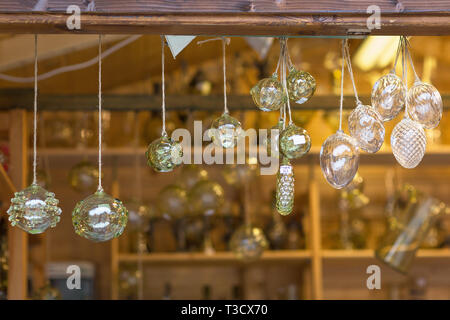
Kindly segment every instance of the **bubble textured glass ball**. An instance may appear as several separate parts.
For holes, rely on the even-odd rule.
[[[316,82],[313,76],[309,73],[305,71],[300,71],[292,67],[286,80],[287,82],[287,87],[289,95],[289,98],[299,104],[302,104],[309,100],[313,95],[315,91],[316,87]]]
[[[238,141],[242,136],[242,130],[241,123],[236,119],[232,117],[227,113],[223,113],[220,117],[214,120],[209,131],[209,135],[216,146],[226,148],[231,148],[235,147]]]
[[[188,195],[189,203],[191,207],[191,213],[194,215],[207,215],[205,216],[213,215],[219,212],[224,203],[224,191],[221,185],[215,182],[211,181],[201,181],[196,184],[190,191]]]
[[[98,179],[99,173],[98,167],[87,161],[82,161],[76,165],[70,170],[69,175],[69,182],[72,188],[79,192],[93,192],[97,186]]]
[[[243,225],[236,230],[232,237],[230,241],[230,246],[231,250],[235,253],[238,258],[243,260],[249,262],[256,260],[261,257],[264,251],[268,246],[268,242],[262,230],[259,228],[254,227],[250,225]]]
[[[146,154],[147,161],[148,165],[152,167],[155,171],[160,172],[169,172],[180,165],[182,162],[183,152],[181,144],[178,142],[174,141],[166,135],[163,136],[153,141],[148,147]]]
[[[389,73],[378,80],[373,86],[371,96],[371,104],[381,117],[381,120],[385,122],[391,120],[397,116],[402,109],[404,105],[407,91],[402,79],[393,73]]]
[[[166,216],[170,217],[174,219],[178,219],[184,217],[188,211],[188,207],[187,194],[184,188],[180,187],[176,185],[169,185],[162,189],[159,194],[158,201],[158,205],[159,213]]]
[[[442,116],[443,108],[443,104],[441,96],[437,89],[429,83],[417,82],[409,89],[406,100],[407,109],[411,119],[421,124],[425,129],[432,129],[438,126]]]
[[[370,106],[359,104],[352,112],[349,116],[348,121],[349,130],[351,135],[357,142],[359,147],[365,151],[371,153],[377,152],[381,147],[384,141],[385,135],[385,129],[383,124],[377,111]]]
[[[278,79],[276,73],[270,78],[266,78],[261,80],[251,89],[250,93],[256,106],[263,111],[274,111],[280,109],[280,108],[286,100],[282,84]]]
[[[77,203],[72,214],[72,220],[75,232],[79,235],[89,240],[97,242],[109,241],[110,240],[121,235],[126,226],[128,218],[128,214],[127,210],[120,200],[114,198],[106,193],[102,190],[100,190]]]
[[[394,155],[399,164],[405,168],[411,169],[416,167],[421,161],[425,153],[426,147],[426,135],[422,126],[416,122],[409,119],[405,118],[396,125],[391,135],[391,146]]]
[[[283,155],[289,159],[293,159],[301,157],[310,151],[311,144],[311,140],[309,135],[307,131],[303,128],[299,127],[292,123],[287,126],[280,134],[279,141],[280,146],[280,150]]]
[[[12,226],[16,226],[31,234],[39,234],[44,232],[50,227],[55,227],[60,220],[60,215],[62,211],[58,206],[59,201],[55,197],[54,193],[48,191],[36,184],[34,184],[21,191],[15,193],[14,198],[11,199],[11,204],[7,212]]]
[[[328,137],[323,144],[320,151],[320,164],[324,177],[331,186],[337,189],[341,189],[350,183],[354,177],[358,169],[359,161],[359,150],[356,141],[352,137],[347,135],[341,131],[338,131],[337,133]]]

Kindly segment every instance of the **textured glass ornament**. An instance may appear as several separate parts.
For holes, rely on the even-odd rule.
[[[59,201],[55,197],[54,193],[48,191],[36,184],[34,184],[21,191],[15,193],[14,198],[11,199],[11,205],[7,212],[12,226],[16,226],[31,234],[40,234],[50,227],[54,228],[60,220],[60,215],[62,211],[58,206]]]
[[[129,230],[134,231],[140,232],[144,232],[148,231],[151,218],[155,216],[154,210],[140,201],[136,199],[132,199],[125,202],[128,213],[128,221],[127,225]]]
[[[238,228],[232,236],[230,242],[230,246],[231,250],[235,253],[238,258],[248,262],[256,260],[261,257],[264,251],[268,246],[268,242],[262,230],[259,228],[254,227],[248,224],[245,224]]]
[[[302,104],[309,100],[313,95],[315,91],[316,87],[316,82],[313,76],[309,73],[305,71],[299,71],[294,68],[290,68],[290,70],[286,80],[287,82],[287,87],[289,95],[289,98],[299,104]]]
[[[276,196],[276,208],[278,212],[282,215],[289,215],[292,211],[294,203],[294,180],[293,167],[285,157],[281,164],[277,175]]]
[[[236,119],[232,117],[227,113],[225,111],[220,117],[213,121],[211,128],[208,133],[215,145],[220,147],[227,148],[233,148],[237,144],[238,140],[242,137],[243,131],[241,127],[241,123]]]
[[[413,85],[409,90],[406,99],[407,109],[411,119],[421,124],[425,129],[432,129],[438,126],[441,119],[443,110],[443,104],[441,96],[437,89],[430,84],[417,81]]]
[[[325,178],[331,186],[337,189],[341,189],[350,183],[354,177],[358,169],[359,161],[359,150],[356,141],[352,137],[347,135],[343,131],[339,131],[328,137],[323,144],[320,151],[320,165]]]
[[[380,149],[384,141],[385,135],[385,129],[378,113],[375,109],[367,105],[358,104],[358,105],[348,117],[348,123],[350,134],[357,142],[360,148],[367,152],[374,153]]]
[[[94,165],[88,161],[82,161],[76,165],[70,170],[69,175],[69,182],[72,188],[79,192],[93,192],[97,186],[97,184],[99,173],[98,167]]]
[[[190,190],[194,185],[200,181],[204,181],[208,179],[208,171],[207,171],[199,165],[191,164],[187,165],[184,165],[181,171],[179,180],[179,184],[185,188],[186,190]]]
[[[79,235],[89,240],[97,242],[108,241],[121,235],[126,226],[128,218],[128,214],[127,210],[120,200],[114,198],[106,193],[102,190],[99,190],[76,204],[72,214],[72,220],[75,232]]]
[[[218,213],[220,209],[224,203],[224,191],[221,185],[215,182],[211,181],[200,181],[191,189],[188,195],[191,212],[194,215],[212,215]]]
[[[266,142],[267,155],[271,157],[275,157],[278,158],[280,150],[279,149],[279,137],[284,125],[284,120],[280,119],[277,124],[270,129],[267,135]]]
[[[172,140],[166,133],[163,136],[153,141],[148,147],[146,154],[147,161],[148,165],[152,167],[155,171],[160,172],[169,172],[171,171],[182,163],[183,152],[182,147],[180,143]]]
[[[251,89],[250,93],[256,106],[263,111],[271,111],[278,110],[282,106],[286,99],[281,82],[278,80],[276,72],[271,78],[265,78],[261,80]]]
[[[169,217],[173,219],[178,219],[184,217],[188,212],[188,206],[187,195],[186,191],[182,187],[175,185],[169,185],[162,189],[158,197],[158,205],[159,213],[165,216]]]
[[[397,116],[404,106],[406,95],[406,87],[401,78],[392,72],[380,78],[373,86],[371,96],[371,104],[381,117],[382,122],[391,120]]]
[[[290,159],[293,159],[301,157],[310,151],[311,144],[311,140],[309,135],[306,130],[291,123],[280,133],[279,141],[281,153],[286,157]]]
[[[394,156],[401,166],[410,169],[415,168],[421,161],[425,153],[426,145],[426,136],[422,126],[416,122],[408,118],[404,118],[396,125],[391,135],[391,145]]]

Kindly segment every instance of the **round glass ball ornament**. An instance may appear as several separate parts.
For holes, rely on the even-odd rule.
[[[127,210],[120,200],[114,198],[106,193],[102,190],[99,190],[76,204],[72,214],[72,220],[75,232],[80,236],[92,241],[99,242],[108,241],[121,235],[125,228],[128,220],[128,212]]]
[[[221,185],[215,182],[211,181],[200,181],[189,192],[188,196],[190,207],[191,214],[196,215],[202,215],[209,216],[218,213],[220,209],[224,203],[224,191]]]
[[[140,201],[136,199],[132,199],[125,202],[128,213],[128,223],[127,223],[129,230],[134,231],[140,232],[144,232],[148,231],[151,218],[155,215],[151,208]]]
[[[351,113],[348,118],[348,123],[350,134],[357,142],[359,147],[365,151],[371,153],[376,153],[381,147],[384,141],[385,135],[385,128],[379,114],[373,107],[366,105],[359,104]]]
[[[301,157],[310,151],[311,144],[311,140],[308,132],[304,129],[295,125],[294,123],[290,123],[285,129],[281,131],[279,138],[279,144],[280,150],[283,155],[289,159],[293,159]]]
[[[408,118],[404,118],[395,126],[391,136],[391,146],[394,155],[399,164],[405,168],[411,169],[416,167],[421,161],[425,153],[426,147],[426,135],[422,126],[418,123]]]
[[[294,68],[291,68],[288,75],[287,80],[287,89],[289,94],[289,98],[299,104],[302,104],[309,100],[313,95],[315,91],[316,87],[316,82],[313,76],[309,73],[305,71],[300,71]]]
[[[240,122],[236,119],[231,116],[225,111],[220,117],[213,121],[211,128],[208,133],[210,137],[216,146],[226,148],[231,148],[235,147],[238,141],[242,137],[243,131]]]
[[[339,131],[327,138],[323,144],[320,151],[320,164],[324,177],[331,186],[337,189],[341,189],[350,183],[353,179],[358,169],[359,161],[359,150],[356,141],[350,136],[339,130]]]
[[[160,191],[158,198],[158,205],[159,213],[164,216],[169,217],[173,219],[177,219],[182,218],[187,214],[188,208],[187,194],[184,188],[180,187],[176,185],[168,185]]]
[[[254,102],[259,109],[263,111],[273,111],[277,110],[285,103],[286,99],[282,85],[278,78],[277,74],[275,73],[269,78],[265,78],[259,81],[250,91],[252,97]]]
[[[421,124],[425,129],[432,129],[438,126],[442,117],[443,109],[443,104],[441,96],[437,89],[433,85],[419,81],[416,81],[412,87],[409,90],[406,98],[407,110],[411,119]]]
[[[254,227],[248,224],[245,224],[238,228],[232,236],[230,242],[230,246],[231,250],[235,253],[238,258],[248,262],[254,261],[261,257],[264,251],[268,246],[268,242],[263,232],[260,228]]]
[[[390,72],[379,79],[373,86],[371,96],[371,104],[375,110],[379,113],[381,120],[385,122],[391,120],[397,116],[404,106],[407,89],[401,78],[394,73]]]
[[[46,190],[37,184],[33,184],[23,190],[15,193],[14,198],[11,199],[11,205],[7,211],[12,226],[16,226],[31,234],[39,234],[44,232],[50,227],[54,228],[60,220],[60,215],[62,211],[58,206],[59,201],[55,198],[55,194]]]
[[[182,147],[180,143],[171,139],[167,134],[165,134],[152,142],[148,147],[146,154],[147,161],[148,165],[152,167],[155,171],[160,172],[169,172],[180,165],[182,162],[183,152]]]
[[[97,186],[98,179],[99,175],[99,171],[97,166],[88,161],[82,161],[76,165],[70,170],[69,175],[69,182],[72,188],[79,192],[93,192]]]
[[[200,181],[204,181],[208,179],[208,171],[203,168],[199,165],[192,164],[188,164],[183,166],[180,174],[179,183],[182,186],[187,190],[190,190],[194,185]]]

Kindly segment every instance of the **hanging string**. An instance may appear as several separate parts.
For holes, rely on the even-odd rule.
[[[34,53],[35,57],[34,62],[34,113],[33,128],[34,126],[33,133],[33,184],[37,184],[37,108],[38,86],[37,76],[38,72],[38,54],[37,50],[38,42],[38,36],[39,35],[35,34],[35,44]]]
[[[98,52],[99,50],[98,61],[98,117],[98,130],[99,134],[98,143],[98,169],[99,173],[98,182],[98,191],[103,191],[102,184],[102,35],[99,35]]]
[[[347,67],[349,72],[353,87],[355,97],[357,106],[358,105],[361,104],[361,101],[360,101],[357,93],[356,86],[354,79],[351,61],[349,50],[348,41],[348,39],[343,40],[345,41],[344,45],[345,51]]]
[[[405,50],[407,57],[409,61],[415,77],[415,81],[417,82],[421,80],[420,79],[417,74],[411,57],[409,49],[410,44],[408,39],[405,36],[404,38],[405,46]]]
[[[286,81],[287,73],[287,42],[286,38],[282,38],[282,48],[280,54],[282,57],[282,81],[283,89],[286,95],[286,99],[285,108],[287,107],[287,110],[289,118],[289,124],[292,124],[292,119],[289,96],[287,88],[287,79]],[[286,116],[286,109],[284,112],[284,116]]]
[[[403,50],[403,43],[402,36],[400,36],[399,39],[396,53],[394,65],[392,70],[391,70],[394,74],[397,66],[397,63],[401,52],[402,54]]]
[[[345,61],[345,40],[342,40],[342,60],[341,65],[342,63],[341,70],[341,82],[340,99],[339,126],[339,130],[337,131],[342,131],[342,127],[343,109],[343,101],[344,93],[343,95],[344,85],[344,73],[345,67],[344,69]]]
[[[166,127],[165,102],[165,53],[164,55],[165,43],[164,36],[161,36],[161,54],[162,74],[162,130],[161,135],[163,136],[167,135],[166,131]]]

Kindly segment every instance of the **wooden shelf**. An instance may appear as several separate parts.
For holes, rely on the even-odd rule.
[[[375,259],[374,250],[365,249],[363,250],[322,250],[321,254],[323,259],[328,260],[332,260],[371,259]],[[450,262],[450,249],[420,249],[418,252],[416,257],[420,259],[448,259]]]

